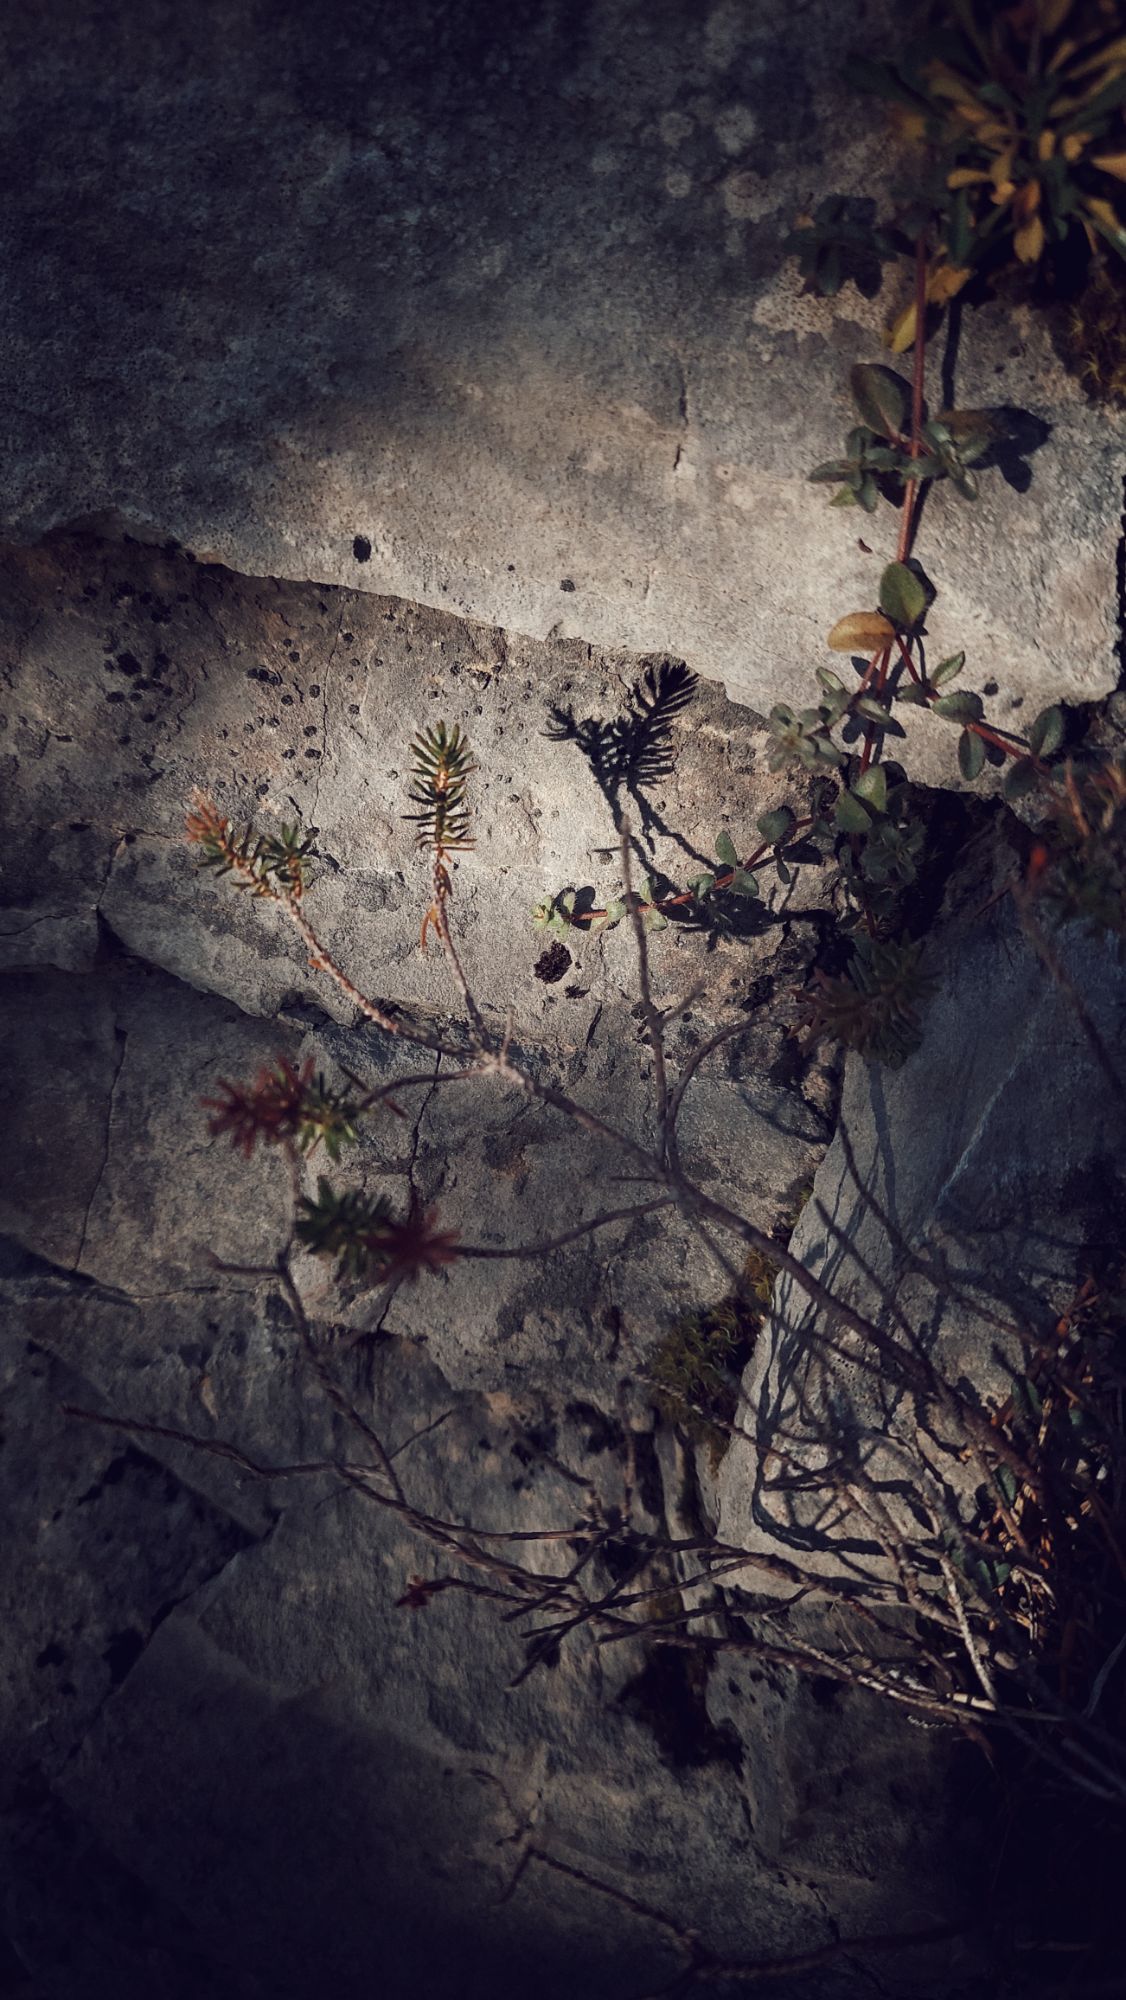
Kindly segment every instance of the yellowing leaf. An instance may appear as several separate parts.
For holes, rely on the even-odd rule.
[[[1058,47],[1047,64],[1046,74],[1052,75],[1064,67],[1080,45],[1074,38],[1066,38]]]
[[[947,187],[953,191],[989,181],[990,175],[983,170],[967,168],[958,168],[947,175]]]
[[[941,62],[933,62],[927,66],[926,75],[927,88],[931,94],[973,109],[978,109],[978,101],[968,84],[953,69]]]
[[[1040,26],[1043,33],[1050,35],[1056,33],[1073,9],[1074,0],[1042,0],[1040,11]]]
[[[1078,132],[1066,136],[1062,143],[1061,149],[1064,159],[1069,163],[1073,163],[1079,159],[1091,137],[1090,133]]]
[[[1024,183],[1017,194],[1014,203],[1015,217],[1023,223],[1039,210],[1041,199],[1041,187],[1038,180],[1033,179]]]
[[[931,273],[927,282],[926,295],[929,302],[942,306],[958,293],[968,281],[972,274],[969,268],[949,265],[941,265]]]
[[[1045,243],[1045,233],[1043,221],[1036,215],[1016,231],[1014,238],[1015,253],[1019,261],[1027,263],[1036,263],[1042,254]]]
[[[844,652],[876,653],[891,645],[894,638],[894,628],[890,621],[879,612],[854,612],[837,621],[828,635],[827,644],[833,650]]]
[[[1119,218],[1110,202],[1098,197],[1086,196],[1083,201],[1088,210],[1109,229],[1121,234],[1122,228]]]
[[[903,105],[891,105],[890,110],[890,121],[895,131],[901,138],[910,143],[919,142],[926,134],[926,119],[923,113],[914,111]]]
[[[1003,206],[1011,200],[1016,192],[1015,184],[1010,180],[997,185],[991,198],[994,205]]]
[[[1072,77],[1082,77],[1094,71],[1105,71],[1107,76],[1098,78],[1100,88],[1104,80],[1109,80],[1112,72],[1126,61],[1126,36],[1121,36],[1071,66]]]
[[[1055,152],[1056,136],[1053,130],[1046,128],[1041,132],[1038,142],[1037,149],[1038,159],[1043,162],[1052,158]]]
[[[998,154],[991,163],[989,170],[989,177],[997,188],[1003,187],[1011,188],[1011,179],[1015,154],[1015,149],[1011,146]]]
[[[916,335],[916,307],[913,302],[895,320],[884,336],[886,344],[893,353],[903,353],[913,345]]]
[[[1126,151],[1115,154],[1108,154],[1092,156],[1091,164],[1102,172],[1107,173],[1120,180],[1126,181]]]

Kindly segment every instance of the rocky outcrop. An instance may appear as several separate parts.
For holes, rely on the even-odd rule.
[[[338,1007],[274,917],[194,869],[180,832],[185,793],[202,781],[236,817],[315,819],[324,856],[309,906],[343,960],[387,999],[447,1022],[458,998],[416,942],[427,887],[402,814],[407,737],[430,716],[462,719],[477,751],[476,850],[459,864],[454,918],[491,1019],[510,1006],[525,1058],[640,1134],[652,1113],[628,930],[569,940],[562,974],[529,923],[529,905],[564,883],[612,889],[618,865],[606,801],[577,747],[544,738],[552,707],[613,718],[642,664],[564,641],[539,646],[365,595],[251,581],[162,552],[82,538],[7,556],[4,741],[10,817],[2,1002],[7,1066],[3,1376],[4,1791],[0,1797],[2,1923],[41,2000],[175,2000],[387,1995],[642,1994],[671,1977],[686,1955],[673,1926],[695,1926],[713,1949],[760,1961],[882,1929],[919,1930],[964,1915],[964,1827],[943,1741],[872,1709],[862,1696],[739,1662],[708,1674],[681,1654],[578,1636],[520,1686],[525,1631],[499,1607],[451,1588],[412,1610],[409,1579],[447,1567],[391,1514],[326,1473],[284,1473],[356,1449],[310,1372],[275,1285],[213,1264],[269,1261],[286,1226],[285,1171],[208,1138],[201,1098],[281,1052],[380,1081],[413,1068]],[[430,1515],[500,1533],[576,1523],[591,1491],[620,1508],[630,1464],[637,1523],[678,1533],[697,1490],[691,1455],[657,1418],[646,1365],[679,1314],[727,1288],[698,1238],[654,1217],[614,1226],[536,1262],[465,1263],[393,1296],[344,1294],[306,1261],[300,1278],[332,1369],[386,1438],[414,1502]],[[656,988],[671,998],[704,977],[672,1050],[683,1061],[733,994],[753,1004],[748,1033],[703,1069],[682,1130],[686,1161],[704,1183],[770,1223],[808,1183],[832,1131],[832,1069],[796,1055],[776,1005],[813,953],[826,907],[818,869],[807,863],[725,934],[672,928],[653,939]],[[601,1145],[487,1084],[443,1090],[439,1075],[374,1127],[347,1167],[347,1181],[428,1204],[471,1241],[527,1242],[629,1197]],[[654,863],[681,877],[727,823],[741,844],[783,783],[762,768],[763,727],[706,688],[680,713],[664,767],[626,801]],[[121,1433],[64,1413],[77,1407],[233,1443],[263,1474],[158,1435]],[[872,1971],[846,1952],[800,1988],[814,2000],[869,1993]],[[949,1990],[949,1949],[895,1961],[924,1990]],[[965,1989],[976,1959],[958,1944],[954,1976]]]
[[[95,516],[254,574],[346,584],[456,611],[511,631],[677,655],[759,710],[803,687],[840,613],[872,602],[893,538],[880,519],[858,530],[804,483],[809,467],[837,454],[851,420],[848,365],[881,356],[880,333],[900,299],[867,300],[850,282],[833,303],[805,297],[780,241],[819,192],[861,190],[868,202],[900,174],[879,109],[842,89],[842,59],[855,44],[881,55],[911,32],[903,11],[798,0],[780,37],[775,9],[759,4],[450,5],[448,0],[382,6],[375,20],[344,0],[307,10],[227,4],[219,15],[161,0],[116,21],[64,0],[16,0],[3,22],[6,293],[1,353],[9,431],[0,483],[0,522],[19,540]],[[932,620],[936,658],[964,647],[1000,726],[1018,726],[1052,699],[1093,700],[1114,685],[1114,564],[1122,511],[1121,422],[1089,406],[1054,354],[1050,320],[997,303],[977,312],[931,367],[933,407],[1018,405],[1021,437],[1037,448],[986,473],[976,507],[938,490],[927,500],[925,558],[942,590]],[[907,752],[933,783],[958,784],[949,732],[922,719]]]

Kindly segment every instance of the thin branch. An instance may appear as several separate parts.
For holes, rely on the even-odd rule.
[[[651,1201],[605,1212],[556,1236],[519,1245],[498,1247],[458,1243],[458,1257],[480,1259],[515,1259],[540,1257],[566,1246],[595,1231],[618,1222],[632,1220],[675,1205],[673,1196],[662,1196]]]

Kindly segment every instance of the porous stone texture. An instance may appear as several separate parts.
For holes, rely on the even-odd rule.
[[[274,7],[233,0],[219,9],[160,0],[118,13],[60,0],[12,0],[2,26],[5,289],[0,354],[8,432],[0,481],[0,521],[19,540],[88,517],[107,517],[253,574],[346,583],[461,612],[509,630],[677,655],[754,707],[803,699],[829,627],[842,612],[871,605],[895,540],[892,516],[839,515],[804,474],[838,451],[851,420],[848,365],[881,357],[880,335],[909,277],[872,302],[849,283],[833,303],[806,297],[779,244],[798,214],[826,190],[872,198],[902,174],[877,105],[845,92],[840,68],[851,46],[882,54],[911,34],[911,9],[794,0],[783,21],[767,0],[523,2],[396,0],[373,16],[352,0]],[[932,407],[1017,405],[1029,454],[986,472],[976,507],[943,490],[928,497],[920,555],[940,589],[930,624],[935,658],[964,647],[999,724],[1017,728],[1051,699],[1093,700],[1115,683],[1115,557],[1122,512],[1122,419],[1090,407],[1055,357],[1050,320],[996,302],[972,314],[931,365]],[[931,782],[958,784],[948,729],[919,717],[905,755]]]
[[[202,782],[236,819],[315,821],[323,857],[307,908],[348,970],[390,1003],[451,1027],[462,1008],[439,957],[418,950],[428,875],[402,819],[409,734],[438,715],[467,726],[481,768],[472,783],[477,848],[458,862],[452,917],[470,976],[531,1067],[641,1137],[652,1127],[652,1092],[629,929],[568,940],[563,974],[528,921],[531,903],[565,884],[612,893],[619,867],[607,803],[575,744],[544,737],[553,707],[613,719],[645,664],[562,639],[541,645],[363,594],[249,579],[166,552],[82,535],[6,555],[3,598],[5,845],[3,1284],[0,1601],[3,1669],[0,1925],[38,2000],[369,2000],[466,2000],[525,1990],[619,2000],[661,1987],[685,1957],[653,1910],[699,1930],[712,1949],[758,1959],[965,1916],[975,1849],[941,1738],[910,1727],[855,1694],[740,1661],[708,1674],[681,1654],[577,1636],[518,1688],[524,1631],[497,1604],[448,1588],[419,1610],[397,1604],[413,1577],[451,1569],[393,1514],[326,1474],[283,1470],[365,1450],[317,1386],[277,1287],[247,1269],[274,1257],[291,1200],[282,1162],[209,1139],[201,1099],[280,1053],[377,1082],[427,1070],[330,1178],[428,1205],[472,1242],[518,1244],[638,1197],[615,1153],[488,1081],[445,1087],[442,1066],[383,1043],[317,978],[279,915],[198,871],[181,835],[185,795]],[[728,1281],[685,1225],[651,1217],[610,1227],[538,1262],[463,1263],[390,1297],[344,1291],[307,1259],[296,1267],[318,1338],[341,1382],[381,1430],[413,1502],[437,1518],[499,1532],[573,1526],[591,1491],[621,1507],[631,1461],[637,1524],[682,1533],[702,1495],[691,1455],[656,1417],[645,1368],[679,1311],[722,1296]],[[653,984],[662,1003],[705,979],[670,1044],[678,1066],[713,1024],[746,1005],[749,1031],[710,1059],[685,1103],[684,1161],[704,1185],[771,1226],[809,1182],[832,1131],[833,1066],[796,1050],[775,1004],[805,971],[829,912],[819,869],[806,863],[725,928],[674,927],[652,938]],[[723,824],[746,852],[755,815],[787,794],[763,766],[764,726],[704,687],[675,720],[664,771],[624,799],[653,872],[695,873]],[[807,2000],[854,2000],[875,1990],[981,1994],[978,1946],[959,1939],[932,1954],[843,1955],[783,1990]],[[263,1476],[165,1437],[96,1427],[77,1408],[236,1443]],[[571,1557],[550,1543],[539,1557],[549,1578]]]

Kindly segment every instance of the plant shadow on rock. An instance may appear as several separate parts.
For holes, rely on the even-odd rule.
[[[674,769],[672,726],[695,698],[699,680],[683,662],[667,661],[648,666],[629,693],[625,713],[608,721],[593,717],[578,719],[571,707],[551,706],[548,739],[574,743],[586,759],[619,834],[624,821],[623,798],[627,798],[637,807],[642,835],[658,834],[676,841],[694,860],[705,860],[665,823],[647,794],[666,781]]]

